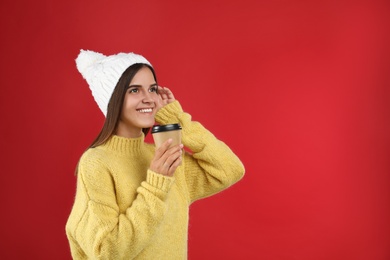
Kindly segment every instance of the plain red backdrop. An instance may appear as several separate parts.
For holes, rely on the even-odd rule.
[[[242,160],[246,168],[246,177],[235,186],[215,196],[195,203],[190,209],[189,259],[355,259],[390,260],[390,166],[389,114],[390,108],[389,3],[385,1],[325,1],[246,1],[104,1],[100,0],[70,1],[20,1],[2,0],[0,4],[1,38],[1,170],[0,259],[71,259],[64,227],[73,202],[75,187],[74,168],[81,154],[100,130],[104,119],[93,99],[86,83],[76,69],[74,60],[80,49],[89,49],[108,54],[132,51],[146,56],[155,67],[160,84],[171,88],[186,110],[232,148]]]

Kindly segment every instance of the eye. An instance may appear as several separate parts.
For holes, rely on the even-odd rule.
[[[131,88],[129,91],[129,93],[138,93],[138,88]]]
[[[153,88],[152,86],[149,90],[149,92],[153,92],[157,93],[157,89],[158,89],[155,85]]]

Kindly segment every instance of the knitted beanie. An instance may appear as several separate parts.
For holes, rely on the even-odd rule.
[[[108,103],[110,99],[115,87],[123,73],[128,67],[134,64],[139,63],[151,65],[143,56],[132,53],[119,53],[114,55],[108,56],[93,51],[85,50],[81,50],[76,60],[76,65],[78,70],[87,82],[92,92],[92,94],[101,111],[106,117]]]

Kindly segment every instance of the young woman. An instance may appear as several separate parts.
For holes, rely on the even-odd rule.
[[[232,185],[244,176],[244,167],[235,154],[222,142],[200,124],[191,120],[191,116],[183,111],[180,104],[169,89],[158,86],[154,70],[148,61],[141,56],[133,53],[123,53],[107,56],[95,52],[82,50],[76,60],[78,69],[90,86],[93,96],[106,117],[103,128],[93,143],[81,157],[77,169],[77,190],[74,204],[66,226],[66,233],[70,244],[71,254],[74,259],[187,259],[187,241],[189,210],[190,204],[196,200],[212,195]],[[170,147],[171,139],[157,149],[151,144],[144,142],[145,136],[156,121],[161,124],[178,123],[182,126],[182,144]],[[184,151],[183,145],[191,150],[191,154]]]

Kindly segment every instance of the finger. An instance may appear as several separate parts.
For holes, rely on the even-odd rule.
[[[173,93],[169,88],[165,87],[164,88],[165,94],[166,94],[169,100],[175,99]]]
[[[162,93],[157,94],[159,95],[161,102],[164,106],[165,104],[166,106],[168,98],[166,94]]]
[[[173,138],[170,138],[163,143],[161,145],[157,150],[156,148],[155,155],[157,158],[158,159],[162,157],[169,148],[173,140],[171,139]]]
[[[171,97],[173,97],[173,93],[172,92],[169,88],[165,87],[161,87],[160,85],[159,92],[161,94],[163,94],[170,98]]]
[[[169,176],[173,176],[175,171],[176,171],[177,167],[181,165],[182,159],[182,158],[180,155],[171,165],[168,170],[167,175]]]
[[[157,86],[157,93],[160,94],[164,91],[162,86]]]
[[[163,155],[162,156],[158,158],[159,155],[156,152],[155,157],[152,161],[150,168],[154,171],[161,174],[166,175],[170,172],[170,169],[173,165],[176,169],[176,164],[174,164],[177,159],[181,157],[183,145],[178,145],[172,147],[165,151]]]
[[[172,142],[172,139],[169,139],[163,143],[160,147],[155,150],[155,153],[150,165],[150,169],[155,172],[160,174],[164,174],[165,175],[169,169],[170,164],[164,165],[168,156],[167,152]]]
[[[183,152],[182,149],[182,145],[176,145],[165,151],[165,152],[161,157],[161,163],[162,161],[164,165],[169,165],[169,166],[179,157],[180,157]]]
[[[163,101],[169,100],[168,99],[168,95],[164,93],[160,95],[162,96],[161,97]]]
[[[157,168],[161,168],[164,169],[170,166],[177,157],[181,155],[183,151],[182,150],[183,146],[182,144],[169,147],[169,146],[172,142],[171,140],[168,144],[166,140],[161,147],[156,150],[154,161]]]
[[[183,145],[181,143],[180,145],[176,145],[169,147],[165,150],[164,154],[161,155],[161,159],[162,158],[165,160],[167,160],[167,158],[177,153],[182,153],[182,149]]]
[[[166,91],[164,87],[160,86],[158,86],[158,92],[157,90],[158,94],[162,95],[166,95]]]

